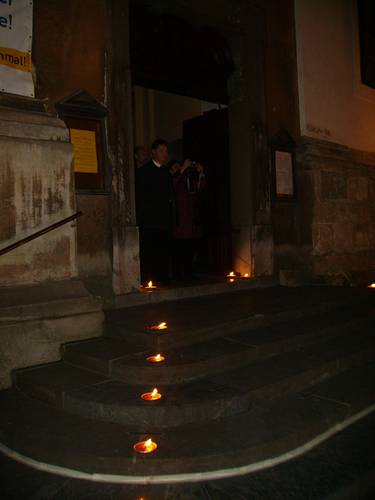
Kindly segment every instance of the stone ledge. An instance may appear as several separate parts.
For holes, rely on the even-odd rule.
[[[359,164],[363,167],[371,167],[372,170],[375,165],[375,153],[353,149],[336,143],[312,138],[306,136],[301,138],[301,140],[297,148],[297,160],[298,170],[303,169],[311,169],[311,164],[306,165],[306,159],[317,159],[318,161],[330,159],[330,160],[339,161],[341,166],[345,166],[353,168],[353,163]]]
[[[11,373],[14,369],[23,368],[38,364],[61,360],[61,343],[97,337],[102,334],[104,317],[101,304],[90,295],[79,280],[68,280],[33,286],[1,287],[0,295],[0,388],[5,388],[11,386]]]
[[[6,136],[10,138],[15,138],[39,140],[50,140],[69,143],[69,133],[63,121],[54,116],[49,114],[18,110],[0,107],[0,136]]]
[[[109,310],[118,309],[148,304],[172,301],[189,298],[200,297],[243,291],[253,289],[272,287],[276,286],[278,282],[277,278],[273,276],[268,276],[259,278],[252,278],[248,280],[237,280],[233,283],[228,283],[225,279],[221,282],[172,288],[162,288],[154,292],[137,292],[114,296],[104,299],[104,309]]]
[[[15,322],[57,317],[62,317],[71,314],[77,314],[100,311],[101,309],[101,303],[89,294],[81,281],[74,279],[72,280],[50,282],[47,284],[29,285],[0,288],[0,323],[10,321]]]

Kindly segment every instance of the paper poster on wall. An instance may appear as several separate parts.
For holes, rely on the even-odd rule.
[[[294,196],[293,172],[292,154],[288,152],[280,151],[276,151],[275,154],[276,185],[276,196]]]
[[[98,166],[96,144],[96,135],[95,131],[89,130],[81,130],[70,128],[70,134],[71,142],[74,146],[74,171],[80,173],[98,173]]]
[[[34,97],[34,86],[32,76],[32,63],[31,58],[32,36],[33,10],[33,0],[0,0],[0,91],[26,96]]]

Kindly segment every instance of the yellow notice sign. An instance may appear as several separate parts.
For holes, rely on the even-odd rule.
[[[10,48],[6,48],[0,47],[0,65],[4,65],[12,68],[26,72],[31,72],[32,70],[31,58],[31,54],[26,52],[19,51],[15,49]]]
[[[74,146],[74,171],[81,173],[98,173],[98,168],[96,144],[96,135],[95,131],[86,130],[70,129],[71,142]]]

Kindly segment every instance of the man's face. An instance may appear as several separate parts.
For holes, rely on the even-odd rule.
[[[152,150],[152,156],[155,161],[161,165],[166,165],[168,161],[169,156],[168,155],[168,149],[166,145],[162,144],[157,147],[157,148]]]
[[[137,161],[140,166],[144,165],[148,160],[149,158],[149,154],[146,148],[144,147],[139,147],[137,150],[137,151],[135,156]]]

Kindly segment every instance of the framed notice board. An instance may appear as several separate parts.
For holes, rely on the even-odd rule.
[[[271,144],[271,158],[272,184],[273,200],[295,201],[296,197],[295,174],[295,141],[286,133],[281,133],[272,139]]]
[[[65,122],[69,129],[70,141],[74,148],[74,154],[73,167],[75,176],[76,190],[105,190],[105,183],[103,163],[103,150],[101,138],[101,129],[100,122],[92,120],[66,117]]]
[[[70,140],[74,148],[74,155],[73,166],[75,177],[75,186],[77,191],[91,193],[105,192],[108,184],[105,166],[104,127],[103,121],[107,111],[105,107],[87,92],[81,90],[57,103],[56,107],[59,111],[59,115],[65,122],[69,130]]]

